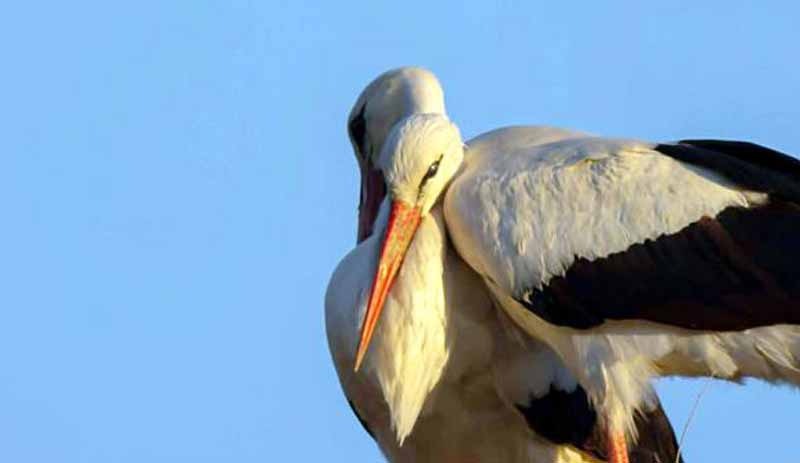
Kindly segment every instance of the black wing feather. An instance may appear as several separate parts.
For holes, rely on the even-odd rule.
[[[792,201],[800,201],[800,161],[786,154],[749,142],[714,140],[684,140],[674,144],[661,144],[656,146],[655,150],[680,161],[710,169],[721,174],[736,183],[752,190],[768,193],[782,199]]]
[[[697,140],[656,146],[657,151],[681,161],[712,169],[748,189],[769,193],[768,204],[750,208],[729,207],[714,217],[705,217],[676,233],[632,245],[627,250],[594,260],[578,258],[563,275],[550,280],[546,286],[529,291],[518,300],[530,310],[554,324],[584,329],[599,325],[606,320],[647,320],[690,329],[726,331],[778,324],[800,324],[800,161],[770,149],[743,142]]]
[[[565,445],[570,445],[583,452],[603,461],[607,460],[607,438],[608,434],[597,419],[597,415],[584,390],[579,385],[573,392],[565,392],[551,386],[550,390],[544,397],[532,398],[526,406],[517,405],[517,409],[521,412],[529,426],[534,432],[552,442]],[[678,451],[678,444],[672,427],[660,403],[653,410],[634,417],[639,439],[629,447],[629,454],[631,463],[675,462]]]

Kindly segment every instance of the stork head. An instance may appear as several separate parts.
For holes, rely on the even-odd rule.
[[[421,216],[428,213],[460,166],[464,155],[463,144],[459,130],[444,114],[413,114],[397,124],[390,133],[378,160],[378,165],[384,176],[393,205],[403,204],[407,208],[416,210]]]
[[[403,118],[415,113],[445,113],[443,90],[436,77],[428,70],[417,67],[404,67],[389,71],[379,76],[368,85],[359,96],[350,113],[348,120],[348,132],[361,172],[361,182],[358,241],[361,241],[371,234],[374,221],[380,204],[386,192],[384,180],[377,166],[377,159],[392,127]]]
[[[357,370],[366,352],[387,296],[392,286],[422,217],[429,212],[459,168],[463,159],[463,145],[458,128],[443,114],[413,114],[393,127],[382,149],[378,164],[386,181],[391,204],[391,210],[372,287],[356,356],[355,370]]]

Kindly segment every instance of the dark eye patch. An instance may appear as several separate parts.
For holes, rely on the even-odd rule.
[[[422,179],[420,183],[420,188],[431,178],[436,175],[442,159],[443,157],[443,152],[438,159],[433,163],[430,166],[428,170]]]
[[[352,139],[358,150],[358,155],[366,158],[368,155],[366,151],[366,129],[365,112],[366,104],[363,104],[356,116],[348,122],[348,130],[350,138]]]

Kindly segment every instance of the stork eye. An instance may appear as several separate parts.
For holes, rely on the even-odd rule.
[[[443,153],[435,162],[431,164],[428,170],[424,176],[421,182],[420,186],[424,185],[429,179],[436,175],[441,161],[443,157]]]

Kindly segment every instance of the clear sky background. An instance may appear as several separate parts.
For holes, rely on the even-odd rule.
[[[800,9],[795,2],[612,2],[470,1],[449,5],[434,1],[305,3],[245,2],[24,2],[9,3],[0,16],[0,211],[0,462],[271,462],[276,461],[379,462],[381,456],[349,411],[332,368],[324,335],[323,294],[333,267],[354,244],[358,173],[345,132],[346,115],[362,87],[380,72],[406,63],[430,67],[443,81],[449,112],[467,138],[507,124],[546,124],[659,141],[693,136],[750,139],[794,154],[800,153]],[[753,382],[742,388],[714,382],[701,404],[685,444],[688,462],[800,462],[797,422],[800,393]],[[681,429],[703,381],[662,380],[662,399],[677,429]]]

